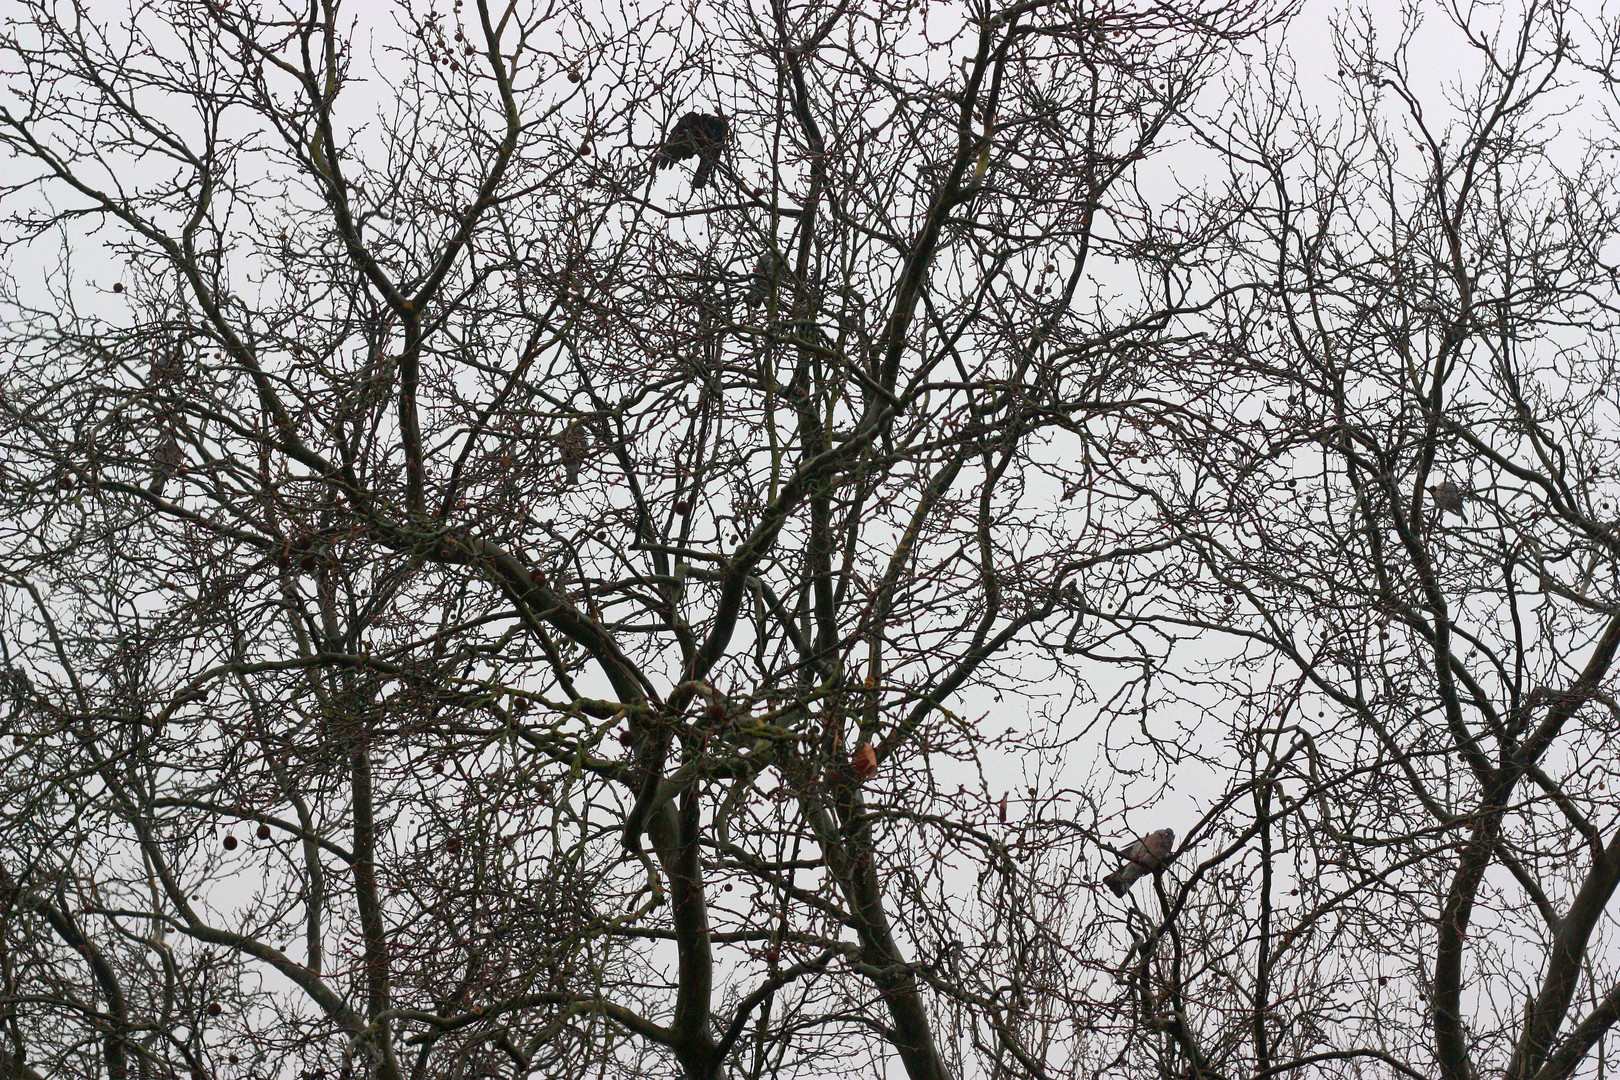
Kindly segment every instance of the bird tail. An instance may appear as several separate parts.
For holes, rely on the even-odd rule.
[[[1129,883],[1124,880],[1123,871],[1115,871],[1104,878],[1102,882],[1113,892],[1116,897],[1122,897],[1129,888]]]
[[[715,159],[706,157],[701,159],[693,177],[692,186],[694,191],[704,188],[708,183],[712,175],[715,165]]]

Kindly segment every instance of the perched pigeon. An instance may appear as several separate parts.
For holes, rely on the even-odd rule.
[[[152,495],[161,495],[167,483],[185,462],[185,456],[174,431],[170,429],[166,434],[162,442],[155,448],[152,458],[153,476],[147,489]]]
[[[723,116],[692,112],[687,113],[680,118],[656,154],[654,160],[655,169],[663,168],[695,155],[700,160],[693,176],[692,186],[695,191],[706,186],[719,159],[729,133],[729,124]]]
[[[1466,522],[1463,501],[1465,492],[1456,484],[1448,479],[1436,485],[1431,485],[1427,489],[1442,518],[1447,513],[1453,513]]]
[[[185,373],[185,361],[181,350],[178,347],[156,353],[151,360],[147,386],[154,391],[166,389],[180,382]]]
[[[571,486],[578,482],[580,471],[588,452],[588,441],[584,425],[577,419],[570,422],[557,437],[557,443],[559,458],[564,468],[567,481]]]
[[[786,259],[773,247],[762,252],[752,272],[748,290],[744,296],[744,303],[750,307],[755,307],[766,302],[767,298],[773,294],[786,268]]]
[[[1117,896],[1123,896],[1135,881],[1148,874],[1158,871],[1167,861],[1173,848],[1174,834],[1172,829],[1166,828],[1151,833],[1137,841],[1128,851],[1126,863],[1102,880]]]

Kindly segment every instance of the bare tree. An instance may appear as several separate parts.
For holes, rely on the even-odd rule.
[[[567,7],[458,1],[446,8],[169,0],[120,8],[30,0],[2,34],[9,257],[0,417],[7,734],[0,832],[0,1019],[7,1070],[23,1076],[330,1075],[409,1077],[871,1074],[892,1057],[909,1076],[1080,1074],[1106,1063],[1108,1029],[1082,1007],[1116,964],[1088,896],[1102,806],[1054,781],[1079,733],[1055,724],[1054,685],[1103,716],[1133,711],[1164,647],[1136,601],[1174,587],[1167,540],[1136,477],[1111,467],[1156,404],[1150,385],[1225,294],[1190,297],[1176,269],[1221,230],[1186,235],[1159,148],[1188,135],[1187,106],[1271,16],[1260,6],[1081,3]],[[652,169],[664,133],[687,112],[726,118],[702,186]],[[1028,792],[993,777],[1005,753],[1025,762]]]
[[[1160,1075],[1273,1077],[1281,1075],[1552,1078],[1605,1074],[1602,1041],[1620,1014],[1620,979],[1608,906],[1620,881],[1620,810],[1614,794],[1620,601],[1616,591],[1615,237],[1614,26],[1583,21],[1568,4],[1538,2],[1504,8],[1407,8],[1401,20],[1351,13],[1335,26],[1340,100],[1325,107],[1296,88],[1277,57],[1204,126],[1252,183],[1254,214],[1234,223],[1221,273],[1236,290],[1189,353],[1155,437],[1162,457],[1143,479],[1186,555],[1170,600],[1239,711],[1228,747],[1180,749],[1176,768],[1213,777],[1224,787],[1139,928],[1126,1015],[1142,1034],[1121,1058]],[[1459,55],[1469,63],[1438,78],[1435,57]]]

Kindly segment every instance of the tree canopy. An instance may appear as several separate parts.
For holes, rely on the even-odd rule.
[[[1620,988],[1610,901],[1620,881],[1620,704],[1620,413],[1616,361],[1620,25],[1562,2],[1350,11],[1247,0],[638,4],[24,0],[0,30],[0,678],[0,1077],[772,1077],[1557,1078],[1603,1074]]]

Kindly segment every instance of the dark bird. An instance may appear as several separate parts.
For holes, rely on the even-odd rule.
[[[767,298],[773,295],[787,267],[786,258],[772,246],[762,252],[751,274],[748,291],[744,295],[744,303],[750,307],[755,307],[766,302]]]
[[[729,133],[729,124],[723,116],[693,112],[685,113],[677,122],[654,157],[654,169],[660,169],[694,156],[700,159],[692,180],[693,191],[706,186],[720,157]]]
[[[1446,513],[1453,513],[1466,522],[1463,502],[1465,493],[1456,483],[1447,480],[1435,485],[1426,488],[1443,518]]]
[[[1166,828],[1151,833],[1140,839],[1128,850],[1126,863],[1103,879],[1103,883],[1111,889],[1116,896],[1122,896],[1140,878],[1161,869],[1167,862],[1173,848],[1174,834],[1172,829]]]
[[[588,441],[585,428],[582,422],[576,419],[570,422],[557,437],[557,445],[559,458],[564,468],[567,481],[570,485],[577,483],[581,469],[588,452]]]
[[[153,476],[147,489],[152,495],[161,495],[167,483],[176,473],[185,462],[185,457],[175,432],[171,428],[154,451],[152,457]]]

